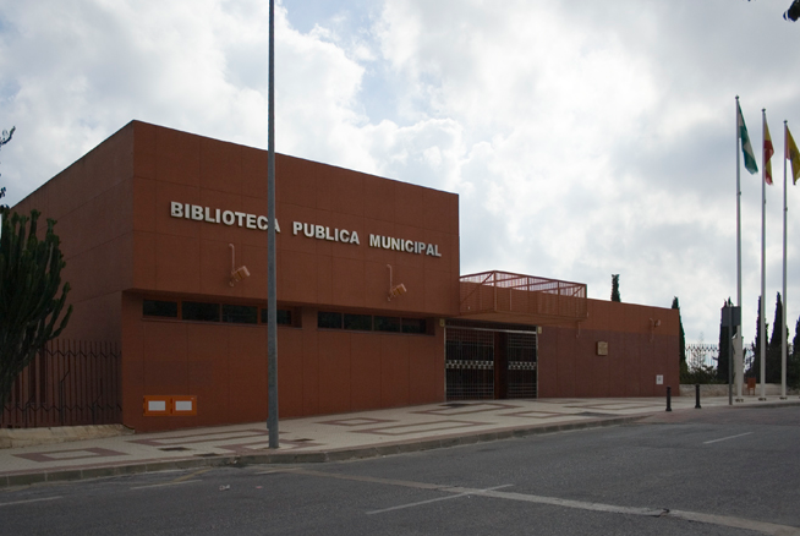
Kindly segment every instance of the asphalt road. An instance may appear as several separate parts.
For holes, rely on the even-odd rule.
[[[800,534],[800,406],[780,408],[716,409],[668,414],[634,425],[552,434],[354,462],[295,466],[259,466],[160,473],[0,491],[0,535],[108,534],[137,535],[285,534],[290,535],[498,535],[569,535],[574,534],[689,535]]]

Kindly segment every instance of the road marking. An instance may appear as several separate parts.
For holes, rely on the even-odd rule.
[[[155,484],[133,487],[130,488],[130,490],[162,487],[186,483],[199,482],[201,481],[193,478],[212,470],[212,468],[206,468],[176,478],[170,481]]]
[[[376,510],[367,512],[368,515],[372,515],[391,511],[414,507],[418,506],[467,496],[471,495],[473,494],[468,492],[466,493],[460,493],[450,496],[443,497],[422,501],[400,505],[379,510]],[[508,484],[506,485],[498,486],[491,488],[487,488],[480,491],[491,491],[512,486],[512,484]]]
[[[129,489],[134,490],[153,488],[164,487],[190,483],[201,482],[201,480],[183,480],[179,481],[171,481],[162,483],[140,486],[132,487]]]
[[[580,501],[512,492],[505,492],[492,488],[483,490],[454,486],[446,486],[427,483],[332,473],[302,469],[290,469],[285,473],[391,485],[420,489],[434,490],[458,496],[474,495],[539,504],[601,512],[644,516],[658,518],[672,518],[728,527],[741,528],[773,536],[800,536],[800,528],[729,516],[658,508],[629,507],[609,504]],[[409,505],[413,506],[435,501],[435,499]],[[379,513],[381,510],[366,513]]]
[[[64,496],[55,496],[43,498],[33,499],[17,501],[4,503],[0,503],[0,507],[18,505],[54,500],[62,499]]]
[[[737,434],[739,435],[730,436],[713,440],[707,441],[706,441],[702,444],[710,444],[728,440],[745,436],[750,435],[754,432],[746,432],[748,433]]]
[[[741,518],[734,517],[683,511],[677,510],[671,510],[667,516],[670,517],[703,523],[755,531],[774,536],[795,536],[800,535],[800,528]]]
[[[207,472],[211,471],[211,468],[205,468],[189,474],[177,478],[171,481],[173,483],[179,483],[190,480],[194,477],[201,475]]]

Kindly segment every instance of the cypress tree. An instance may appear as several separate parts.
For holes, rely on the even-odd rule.
[[[611,301],[617,302],[621,302],[621,299],[619,289],[619,274],[612,274],[612,282]]]
[[[717,359],[717,379],[724,383],[728,383],[728,378],[730,362],[731,339],[732,335],[728,326],[723,326],[720,322],[719,347],[719,353]],[[726,306],[734,306],[730,298],[723,304]]]
[[[758,309],[756,331],[756,337],[751,347],[753,355],[750,367],[745,376],[756,377],[757,381],[761,382],[760,371],[760,361],[761,363],[760,354],[761,332],[761,299],[759,296],[758,301]],[[769,323],[765,323],[766,332],[768,332]]]
[[[796,388],[800,388],[800,318],[797,319],[795,333],[792,346],[792,352],[787,357],[787,385]]]
[[[679,356],[680,372],[681,384],[688,380],[689,372],[686,357],[686,351],[685,332],[682,323],[682,319],[680,313],[679,297],[675,296],[673,300],[671,308],[678,310],[679,318]]]
[[[767,383],[781,383],[782,355],[782,337],[788,338],[788,331],[785,326],[783,318],[783,309],[781,295],[778,291],[776,299],[775,319],[773,326],[772,336],[769,342],[766,355],[767,356],[766,367],[766,379]]]

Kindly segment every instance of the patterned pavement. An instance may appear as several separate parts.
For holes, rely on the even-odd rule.
[[[148,471],[209,465],[227,465],[241,463],[296,463],[367,457],[586,427],[616,425],[650,416],[665,415],[666,402],[663,398],[630,398],[626,399],[549,399],[454,402],[346,414],[282,420],[280,424],[280,449],[269,450],[266,423],[257,423],[79,440],[63,443],[0,449],[0,488],[40,482],[100,477]],[[795,395],[784,401],[775,396],[766,401],[758,401],[756,397],[747,397],[732,408],[752,406],[800,404],[800,399]],[[677,397],[672,399],[673,412],[696,411],[694,397]],[[726,398],[705,398],[701,403],[704,408],[728,406]]]

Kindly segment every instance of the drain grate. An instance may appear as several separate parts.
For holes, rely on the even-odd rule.
[[[176,447],[169,447],[159,448],[159,450],[164,451],[183,451],[192,450],[186,447],[178,446]]]

